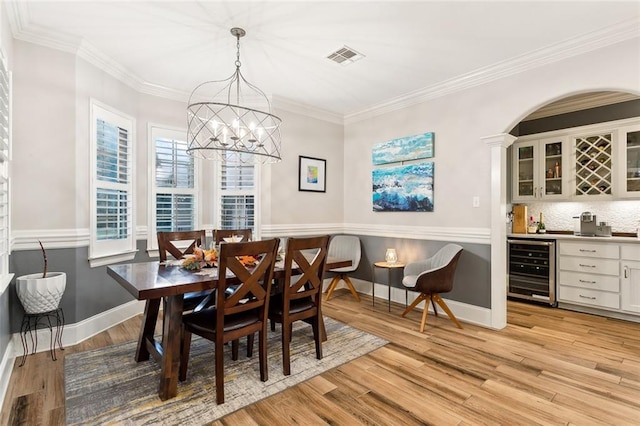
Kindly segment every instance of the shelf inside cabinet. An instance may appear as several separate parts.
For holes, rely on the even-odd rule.
[[[608,133],[604,134],[576,138],[576,195],[611,195],[612,171],[612,135]]]

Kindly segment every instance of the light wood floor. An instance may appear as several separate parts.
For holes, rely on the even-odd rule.
[[[459,331],[443,313],[437,318],[429,315],[425,332],[418,333],[420,312],[411,312],[405,319],[399,316],[405,306],[392,305],[391,313],[387,312],[387,304],[380,302],[372,309],[370,297],[357,304],[346,290],[340,290],[324,308],[326,315],[387,339],[388,345],[356,360],[221,419],[216,425],[356,424],[405,425],[417,424],[456,425],[483,424],[544,424],[611,425],[640,424],[640,324],[515,302],[508,302],[508,325],[504,330],[494,331],[467,324]],[[29,357],[24,367],[15,367],[0,418],[0,425],[64,425],[63,360],[53,361],[42,353]],[[140,318],[136,317],[114,327],[80,344],[66,349],[65,354],[137,339]]]

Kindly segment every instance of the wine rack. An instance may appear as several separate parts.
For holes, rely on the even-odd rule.
[[[612,133],[608,133],[575,138],[576,156],[576,196],[593,195],[608,195],[612,194],[611,190],[612,178]]]

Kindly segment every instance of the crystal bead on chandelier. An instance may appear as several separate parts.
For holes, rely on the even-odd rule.
[[[198,158],[247,163],[273,163],[281,160],[281,140],[280,129],[281,119],[272,113],[270,102],[265,93],[245,79],[240,70],[240,40],[246,33],[242,28],[232,28],[231,33],[237,40],[237,55],[235,63],[236,69],[232,76],[224,80],[208,81],[197,86],[190,95],[187,111],[188,129],[187,138],[188,144],[187,153]]]

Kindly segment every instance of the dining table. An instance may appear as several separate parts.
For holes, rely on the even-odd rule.
[[[158,392],[161,400],[171,399],[177,395],[177,389],[180,358],[180,351],[184,294],[216,289],[218,284],[217,267],[208,273],[188,270],[172,262],[148,261],[107,266],[107,273],[136,299],[146,301],[135,356],[136,362],[148,361],[151,355],[159,363],[161,368]],[[325,270],[351,266],[351,260],[327,258]],[[156,339],[154,333],[162,299],[166,300],[163,307],[163,324],[161,340]],[[283,281],[285,273],[283,261],[278,261],[274,268],[274,281]]]

